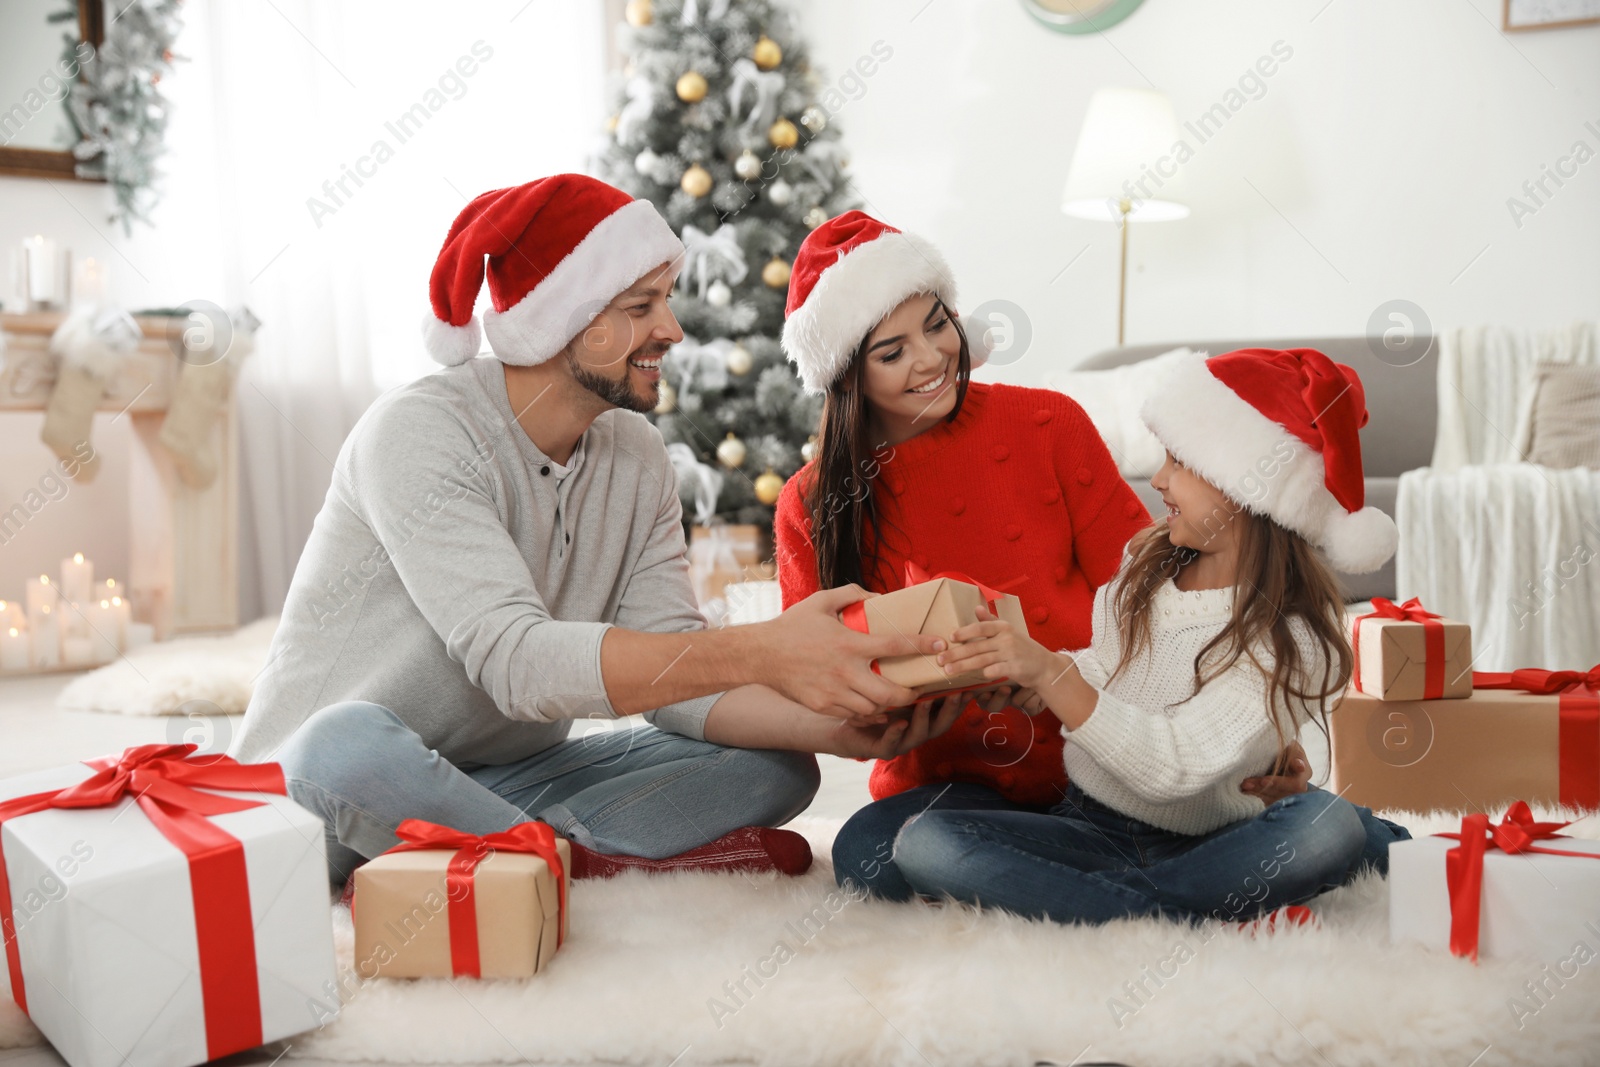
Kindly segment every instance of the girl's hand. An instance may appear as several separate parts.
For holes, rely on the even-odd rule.
[[[1055,655],[1034,640],[1024,631],[1019,631],[1009,623],[996,618],[983,604],[976,611],[977,622],[961,627],[952,634],[951,647],[936,656],[936,661],[944,666],[948,676],[981,669],[986,678],[999,679],[1004,678],[1025,687],[1035,688],[1049,681],[1060,669],[1054,665]]]
[[[1242,792],[1260,799],[1266,807],[1288,796],[1308,791],[1311,772],[1304,750],[1297,740],[1286,747],[1282,766],[1273,768],[1273,774],[1245,779],[1239,787]]]
[[[847,720],[839,722],[832,732],[833,744],[830,750],[833,754],[849,758],[872,759],[891,759],[909,752],[922,744],[947,732],[973,695],[965,692],[924,699],[907,708],[891,713],[889,723],[874,725],[855,725]]]

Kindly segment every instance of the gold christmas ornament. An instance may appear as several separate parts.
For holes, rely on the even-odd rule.
[[[780,149],[786,149],[794,147],[798,140],[798,130],[794,124],[785,118],[779,118],[769,129],[769,140],[776,147]]]
[[[782,59],[782,50],[776,42],[766,36],[762,36],[755,45],[752,52],[752,57],[759,68],[763,70],[771,70],[777,67]]]
[[[785,483],[784,479],[777,474],[769,467],[764,473],[756,478],[754,482],[754,488],[757,499],[763,504],[771,506],[776,503],[781,493]]]
[[[736,437],[733,432],[729,431],[724,441],[719,443],[716,450],[717,459],[721,464],[730,469],[736,469],[742,466],[746,458],[747,448],[743,441]]]
[[[774,289],[781,289],[787,286],[791,272],[791,268],[789,264],[780,258],[775,256],[763,267],[761,276],[763,283]]]
[[[732,375],[741,376],[749,373],[753,365],[753,358],[749,350],[736,342],[726,355],[726,368]]]
[[[607,118],[604,125],[605,130],[609,133],[614,133],[619,123],[620,115],[614,114]]]
[[[746,148],[734,162],[734,171],[739,178],[746,180],[752,180],[758,177],[761,171],[761,160],[751,151]]]
[[[708,84],[703,75],[695,71],[689,71],[680,76],[676,83],[676,94],[682,101],[690,103],[698,102],[706,96],[708,89]]]
[[[658,402],[654,409],[655,414],[673,413],[677,406],[677,392],[671,384],[665,381],[660,381],[658,392]]]
[[[817,452],[817,440],[815,435],[810,435],[807,442],[801,447],[800,451],[802,458],[805,462],[811,462],[816,458]]]
[[[625,19],[629,25],[638,28],[650,25],[653,21],[653,15],[652,0],[628,0],[624,10]]]
[[[680,187],[688,195],[697,198],[707,195],[712,190],[713,180],[711,174],[703,167],[698,164],[693,164],[683,174],[680,181]]]
[[[814,133],[821,131],[827,125],[827,115],[820,107],[813,105],[807,107],[802,114],[799,122],[809,130]]]
[[[806,225],[813,230],[829,220],[829,216],[825,209],[818,205],[808,210],[803,219]]]

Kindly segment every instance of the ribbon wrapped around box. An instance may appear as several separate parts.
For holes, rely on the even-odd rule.
[[[1569,824],[1535,822],[1526,803],[1517,801],[1498,824],[1479,812],[1463,817],[1460,832],[1394,843],[1389,849],[1390,942],[1419,943],[1471,959],[1525,957],[1557,964],[1581,954],[1580,964],[1600,953],[1600,861],[1600,841],[1576,840],[1555,833]]]
[[[322,821],[287,798],[281,770],[274,764],[242,765],[222,755],[196,755],[194,744],[131,747],[122,754],[0,781],[0,912],[12,996],[71,1067],[187,1067],[314,1028],[339,1010]]]
[[[914,563],[905,563],[905,588],[851,604],[841,615],[842,622],[859,632],[877,634],[930,634],[948,639],[956,629],[976,621],[976,609],[983,603],[998,618],[1028,633],[1019,598],[982,584],[963,573],[949,571],[930,576]],[[949,676],[933,656],[913,653],[875,660],[873,668],[885,678],[923,695],[979,688],[997,684],[1002,680],[985,678],[981,669]]]
[[[1353,686],[1357,691],[1381,700],[1464,699],[1472,692],[1471,665],[1471,627],[1424,610],[1416,597],[1397,605],[1387,598],[1377,597],[1372,600],[1374,611],[1353,618],[1351,642],[1354,655]]]
[[[482,837],[410,818],[395,831],[403,843],[356,869],[353,905],[356,967],[361,976],[525,978],[544,970],[566,936],[568,911],[566,902],[570,845],[543,822],[526,822]]]
[[[1329,717],[1331,741],[1330,788],[1355,803],[1371,807],[1417,810],[1470,808],[1495,811],[1516,800],[1589,809],[1600,808],[1600,666],[1587,672],[1528,670],[1505,673],[1473,672],[1473,691],[1466,699],[1446,701],[1382,701],[1350,689]]]

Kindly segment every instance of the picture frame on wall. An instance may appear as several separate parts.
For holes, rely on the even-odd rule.
[[[1600,0],[1503,0],[1502,29],[1509,32],[1550,29],[1600,24]]]

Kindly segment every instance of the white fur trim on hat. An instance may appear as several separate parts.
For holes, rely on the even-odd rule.
[[[1321,548],[1337,571],[1351,574],[1373,572],[1393,555],[1399,538],[1394,522],[1376,507],[1348,513],[1327,488],[1322,456],[1280,425],[1268,418],[1211,373],[1202,352],[1177,362],[1167,378],[1144,400],[1140,416],[1169,452],[1243,508],[1271,518]]]
[[[866,335],[908,297],[921,292],[935,293],[949,308],[957,301],[956,283],[950,268],[938,250],[926,240],[905,232],[887,232],[850,250],[821,274],[804,303],[787,317],[782,334],[782,347],[791,362],[796,364],[807,394],[822,395],[843,372]]]
[[[485,311],[482,327],[496,356],[507,364],[529,366],[540,364],[557,354],[617,296],[640,280],[647,272],[665,263],[678,264],[684,252],[682,243],[649,200],[634,200],[603,218],[557,266],[516,304],[503,312]]]
[[[456,326],[439,319],[430,312],[425,317],[422,326],[425,348],[436,361],[446,366],[455,366],[466,362],[476,357],[481,349],[482,329],[479,320],[475,315],[464,326]]]

